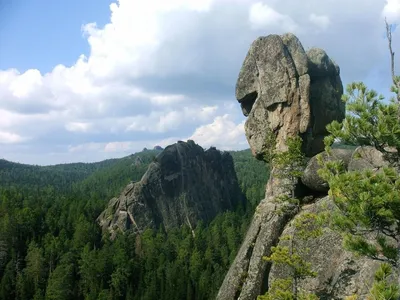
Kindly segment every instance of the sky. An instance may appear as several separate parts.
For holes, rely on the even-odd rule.
[[[156,145],[166,146],[180,140],[192,139],[204,147],[215,146],[222,150],[236,150],[248,148],[244,132],[244,117],[235,98],[235,85],[240,68],[252,41],[261,36],[291,32],[297,35],[306,50],[312,47],[322,48],[340,65],[343,85],[355,81],[363,81],[371,88],[390,97],[390,60],[385,32],[384,18],[396,25],[400,20],[400,0],[135,0],[0,0],[0,158],[23,163],[44,165],[74,162],[91,162],[128,155]],[[393,32],[393,50],[400,49],[400,29]],[[400,65],[400,56],[395,65]]]

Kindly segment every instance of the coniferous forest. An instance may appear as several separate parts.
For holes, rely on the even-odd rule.
[[[268,174],[267,165],[253,158],[249,150],[231,152],[240,186],[247,199],[246,205],[219,215],[209,224],[201,223],[195,228],[195,239],[187,226],[168,231],[148,229],[140,235],[130,234],[119,234],[113,242],[107,236],[103,236],[96,219],[106,206],[109,199],[120,193],[127,183],[139,180],[160,150],[146,150],[124,158],[103,161],[98,163],[83,163],[48,166],[31,166],[0,160],[0,299],[157,299],[213,299],[240,245],[255,207],[263,197]]]

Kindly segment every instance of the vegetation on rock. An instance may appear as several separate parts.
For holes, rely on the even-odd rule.
[[[394,75],[394,56],[391,46],[391,27],[386,23],[387,34],[392,62],[393,91],[397,95],[388,103],[374,91],[369,89],[362,83],[353,83],[348,85],[346,94],[343,98],[347,105],[347,114],[343,122],[334,122],[327,127],[330,134],[325,140],[328,153],[333,142],[337,141],[360,146],[371,146],[383,154],[389,165],[380,168],[345,171],[341,161],[321,161],[324,167],[318,172],[328,183],[330,187],[329,195],[333,200],[337,208],[332,219],[332,227],[344,234],[344,244],[345,248],[376,260],[385,262],[375,275],[375,282],[372,288],[370,299],[397,299],[400,295],[400,179],[398,166],[400,149],[400,100],[399,95],[400,77]],[[397,285],[390,277],[391,272],[390,266],[394,267],[398,276]]]

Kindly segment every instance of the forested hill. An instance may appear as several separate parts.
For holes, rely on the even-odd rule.
[[[140,177],[152,158],[159,154],[162,150],[145,150],[122,158],[114,159],[110,159],[93,163],[78,163],[62,164],[46,166],[30,165],[11,162],[0,158],[0,187],[11,186],[22,188],[36,188],[51,187],[55,189],[60,193],[70,191],[72,187],[78,183],[84,186],[90,186],[91,182],[110,183],[104,179],[112,181],[113,185],[121,185],[121,181],[117,179],[122,177],[125,179],[129,178],[136,179]]]
[[[162,231],[148,230],[139,237],[127,234],[118,236],[112,243],[103,237],[95,220],[106,206],[110,198],[119,194],[126,184],[140,179],[153,159],[162,150],[147,150],[123,158],[108,160],[96,163],[80,163],[49,166],[36,166],[0,161],[0,299],[141,299],[195,299],[209,299],[213,298],[231,262],[235,256],[255,206],[263,197],[268,174],[267,165],[252,158],[250,150],[230,152],[233,157],[239,183],[248,200],[245,207],[238,207],[236,211],[224,213],[218,216],[209,224],[200,223],[195,230],[196,239],[187,227],[177,228],[167,234]]]

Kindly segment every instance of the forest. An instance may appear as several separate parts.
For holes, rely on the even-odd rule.
[[[121,234],[113,241],[102,235],[96,219],[112,197],[116,196],[130,181],[138,181],[160,150],[146,150],[123,158],[108,160],[97,163],[81,163],[50,166],[36,166],[13,163],[3,159],[0,163],[0,299],[58,299],[213,299],[231,262],[234,258],[257,204],[263,197],[268,174],[268,166],[252,157],[250,150],[231,152],[239,183],[248,201],[245,206],[219,215],[209,224],[199,223],[195,230],[195,239],[187,226],[172,230],[167,233],[162,230],[149,229],[139,236],[132,234]]]
[[[258,204],[265,194],[265,185],[271,173],[288,182],[290,192],[274,200],[281,204],[279,213],[298,211],[308,204],[294,197],[294,191],[304,168],[305,158],[301,149],[302,139],[298,136],[287,140],[287,151],[273,153],[264,161],[255,160],[250,150],[230,151],[240,187],[247,201],[233,210],[222,213],[208,223],[200,222],[193,230],[185,225],[166,232],[162,228],[148,229],[139,235],[128,231],[112,240],[100,230],[96,220],[111,198],[117,195],[130,181],[138,181],[161,150],[147,150],[122,158],[93,163],[79,163],[48,166],[25,165],[0,159],[0,299],[37,300],[192,299],[214,299],[229,267],[236,255]],[[396,76],[394,70],[394,53],[391,47],[391,29],[386,22],[387,35],[391,57],[392,92],[396,95],[389,101],[361,82],[355,82],[348,85],[342,100],[346,103],[346,117],[342,120],[333,122],[327,126],[328,135],[324,139],[325,153],[328,157],[334,147],[370,147],[385,159],[383,167],[346,170],[342,160],[324,159],[318,154],[320,168],[317,174],[328,184],[328,197],[334,205],[320,215],[309,213],[294,221],[295,233],[281,236],[290,246],[277,243],[263,259],[268,262],[285,265],[289,270],[287,278],[277,278],[268,284],[268,289],[258,300],[319,300],[317,295],[300,289],[298,283],[303,279],[317,276],[310,261],[303,260],[302,253],[313,249],[296,249],[296,239],[311,239],[319,237],[325,228],[339,232],[343,238],[343,249],[379,262],[380,266],[371,285],[368,300],[394,300],[400,297],[400,110],[400,76]],[[345,300],[360,299],[356,293]]]

